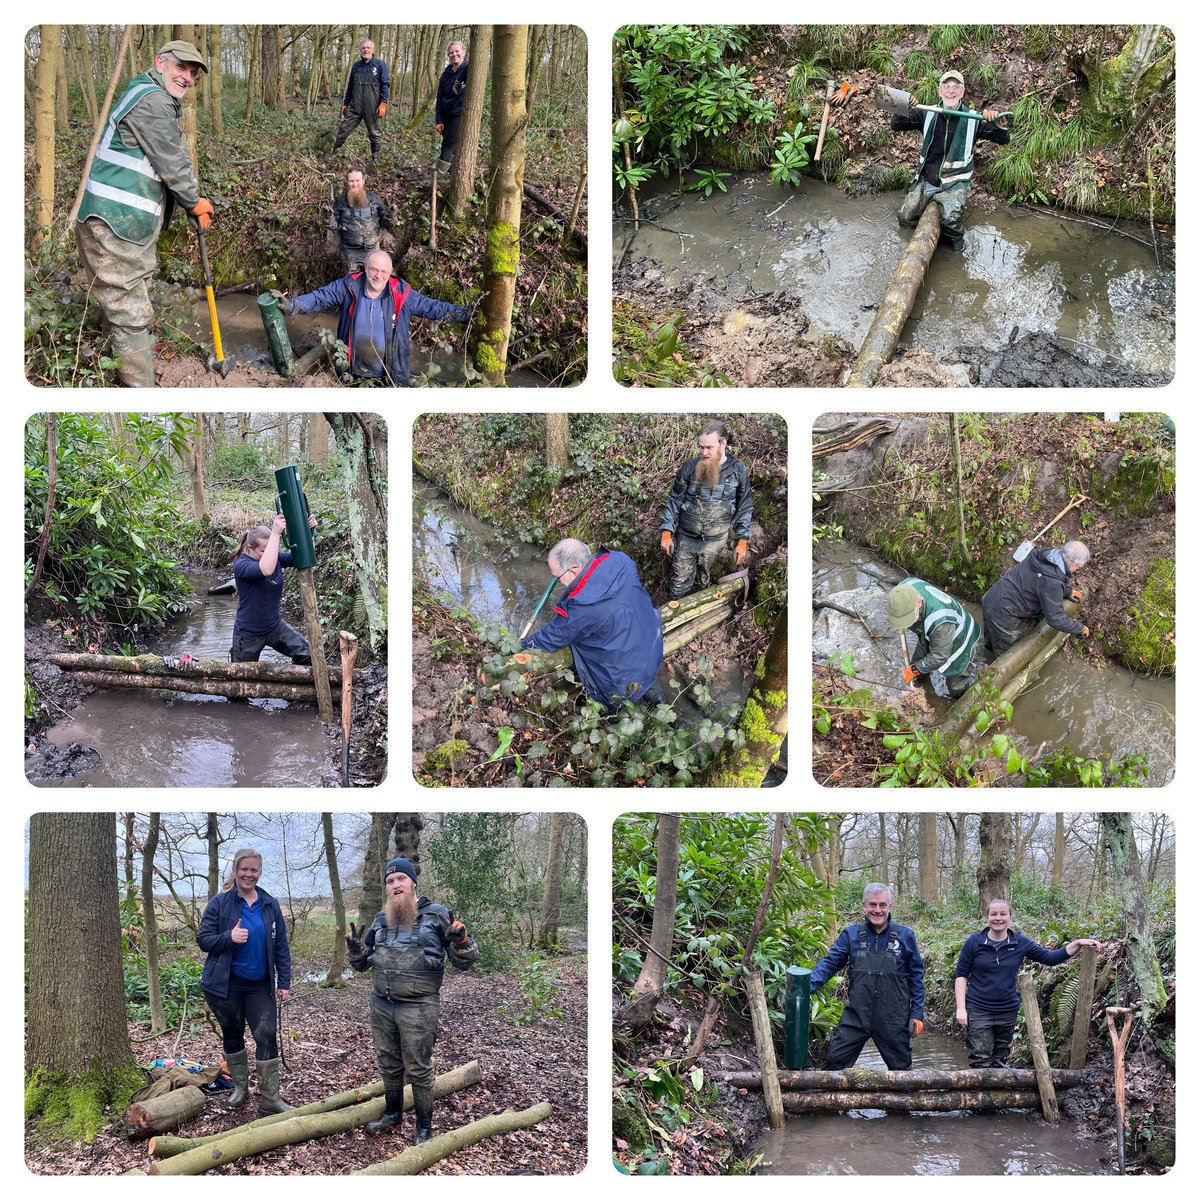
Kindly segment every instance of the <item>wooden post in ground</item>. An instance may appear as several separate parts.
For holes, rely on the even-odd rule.
[[[783,1129],[785,1120],[782,1096],[779,1084],[778,1070],[762,972],[754,971],[746,975],[746,991],[750,1007],[753,1029],[762,1077],[762,1087],[771,1129]]]
[[[1079,978],[1069,1066],[1071,1070],[1081,1070],[1087,1065],[1087,1044],[1095,986],[1097,961],[1097,948],[1092,946],[1083,946],[1080,952]]]
[[[930,202],[925,209],[894,274],[846,382],[845,387],[871,387],[883,365],[890,361],[923,283],[926,271],[939,239],[941,227],[941,209],[935,202]]]
[[[1018,986],[1026,1018],[1026,1027],[1033,1059],[1044,1118],[1050,1124],[1057,1125],[1060,1119],[1057,1099],[1049,1062],[1045,1039],[1033,979],[1029,973],[1023,971],[1018,977]]]
[[[316,590],[311,567],[295,571],[298,579],[312,661],[313,676],[320,718],[325,723],[333,722],[334,717],[328,669],[324,657],[324,637],[318,613]]]

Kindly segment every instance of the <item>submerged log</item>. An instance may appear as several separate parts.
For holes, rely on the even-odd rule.
[[[437,1136],[422,1144],[412,1146],[396,1156],[350,1174],[354,1175],[415,1175],[452,1154],[490,1137],[533,1127],[551,1116],[552,1110],[549,1103],[543,1102],[522,1111],[510,1110],[481,1119],[460,1128]]]
[[[890,361],[923,283],[927,268],[938,243],[941,227],[941,209],[935,202],[929,202],[903,254],[845,384],[846,387],[871,387],[882,367]]]
[[[269,681],[253,682],[244,680],[191,678],[184,676],[152,676],[100,671],[78,671],[72,676],[80,682],[101,687],[126,687],[165,690],[248,699],[269,698],[316,703],[316,693],[313,687]]]
[[[178,1087],[164,1094],[130,1105],[126,1113],[126,1123],[130,1136],[136,1138],[148,1138],[155,1134],[175,1127],[199,1113],[205,1106],[205,1095],[198,1086]]]
[[[387,1100],[380,1098],[322,1113],[298,1115],[296,1110],[280,1115],[283,1119],[277,1123],[256,1123],[238,1128],[162,1161],[151,1163],[148,1173],[166,1175],[197,1175],[227,1163],[283,1146],[354,1130],[382,1116]],[[411,1087],[405,1087],[406,1109],[411,1103]],[[434,1096],[439,1095],[435,1082]]]
[[[278,662],[228,662],[224,660],[195,660],[186,668],[168,666],[160,655],[124,656],[81,653],[56,653],[48,656],[49,661],[65,670],[92,670],[172,677],[185,679],[204,678],[259,681],[270,680],[287,683],[312,685],[314,677],[312,667]],[[341,684],[341,672],[339,667],[328,666],[331,681]]]
[[[793,1092],[784,1096],[784,1108],[788,1113],[829,1112],[871,1108],[889,1111],[940,1111],[977,1110],[1038,1107],[1037,1091],[995,1089],[987,1090],[917,1091],[909,1092]]]
[[[283,1122],[296,1117],[316,1115],[362,1104],[384,1095],[384,1085],[381,1080],[371,1084],[339,1093],[325,1099],[282,1113],[269,1115],[222,1133],[195,1138],[157,1137],[151,1140],[148,1151],[156,1157],[166,1158],[218,1141],[236,1131],[248,1131]],[[479,1084],[483,1080],[478,1060],[471,1061],[437,1077],[433,1089],[434,1098],[439,1099],[454,1092]],[[406,1112],[413,1106],[411,1085],[405,1087],[403,1105]]]
[[[816,1070],[783,1071],[778,1074],[779,1086],[786,1091],[917,1091],[1031,1089],[1037,1086],[1036,1071],[1004,1068],[918,1069],[899,1071],[863,1068],[836,1071]],[[755,1071],[730,1071],[717,1077],[736,1087],[756,1090],[762,1086],[761,1075]],[[1056,1086],[1067,1089],[1084,1083],[1083,1071],[1053,1070],[1052,1077]]]

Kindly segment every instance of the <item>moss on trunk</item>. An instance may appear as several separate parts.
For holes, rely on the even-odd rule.
[[[110,1107],[118,1116],[127,1109],[132,1095],[146,1084],[146,1075],[131,1058],[127,1066],[104,1072],[94,1065],[75,1078],[41,1069],[28,1074],[25,1084],[25,1117],[36,1120],[39,1134],[52,1139],[91,1143],[106,1124],[105,1110]]]

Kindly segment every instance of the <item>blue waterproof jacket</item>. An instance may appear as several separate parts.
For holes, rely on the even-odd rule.
[[[865,925],[867,936],[867,949],[871,951],[889,949],[895,954],[900,973],[907,976],[909,983],[910,1010],[909,1019],[924,1020],[925,990],[924,979],[925,967],[914,933],[910,928],[889,921],[888,926],[880,933],[876,933],[868,921],[843,929],[831,950],[813,969],[810,982],[813,995],[848,964],[852,974],[854,960],[860,949],[860,932]]]
[[[1027,958],[1045,965],[1058,965],[1068,960],[1069,954],[1065,948],[1054,950],[1043,947],[1016,929],[1010,928],[1006,939],[1000,943],[989,940],[987,928],[969,936],[961,949],[956,969],[956,978],[968,979],[967,1009],[995,1015],[1014,1013],[1021,1007],[1016,984],[1023,960]]]
[[[380,102],[389,102],[391,81],[388,66],[377,56],[373,56],[369,63],[360,58],[352,65],[342,104],[364,115],[369,110],[374,110]]]
[[[436,320],[449,320],[462,324],[470,321],[472,309],[433,299],[416,291],[404,280],[392,276],[387,285],[392,302],[389,311],[391,325],[385,358],[385,378],[394,386],[408,384],[410,376],[410,318],[415,317]],[[354,367],[353,320],[355,307],[365,293],[366,283],[365,272],[358,272],[292,299],[290,312],[300,314],[314,313],[336,307],[340,308],[336,338],[349,346],[351,375]]]
[[[435,111],[435,123],[444,125],[450,120],[461,115],[465,102],[470,61],[465,59],[457,69],[447,65],[439,79]]]
[[[662,619],[641,582],[634,562],[627,555],[600,547],[589,565],[555,607],[555,618],[521,645],[551,652],[570,646],[578,675],[589,698],[614,709],[628,696],[636,700],[654,686],[663,657]]]
[[[234,945],[230,934],[241,916],[240,902],[236,888],[217,894],[208,904],[203,915],[197,936],[198,945],[208,955],[203,971],[201,983],[202,990],[223,999],[228,995]],[[286,990],[291,988],[291,961],[286,925],[278,902],[259,885],[257,889],[266,934],[267,975],[272,992],[277,988]]]

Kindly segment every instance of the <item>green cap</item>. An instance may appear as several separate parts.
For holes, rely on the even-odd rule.
[[[887,605],[887,619],[890,626],[895,629],[908,629],[917,619],[920,600],[917,592],[911,585],[901,584],[892,588],[888,594]]]
[[[952,69],[944,72],[941,76],[939,81],[939,85],[944,84],[949,81],[953,80],[965,86],[965,81],[963,76],[958,70]]]
[[[208,72],[208,66],[192,43],[181,40],[176,40],[167,43],[158,51],[158,55],[172,54],[180,63],[195,65],[204,71]]]

